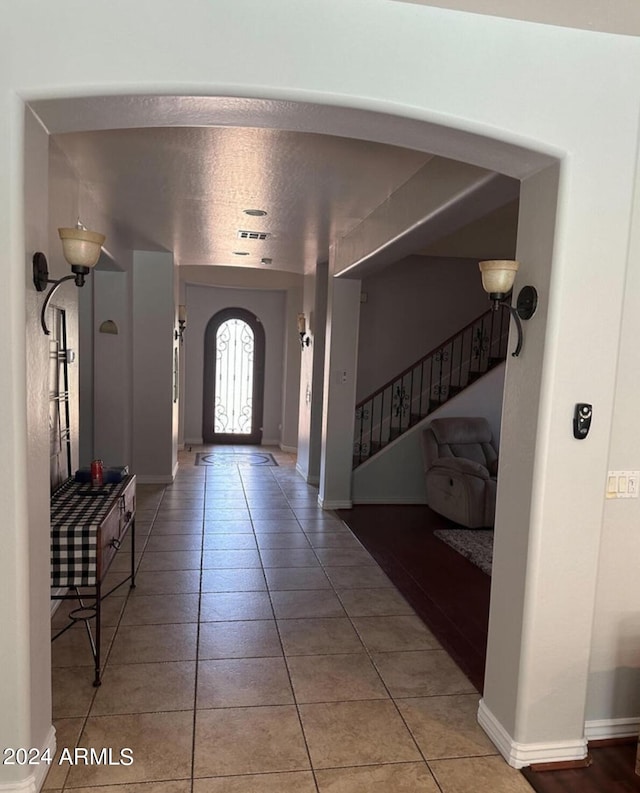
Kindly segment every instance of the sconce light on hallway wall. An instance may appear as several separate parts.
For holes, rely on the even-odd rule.
[[[115,335],[119,335],[119,330],[117,324],[112,320],[106,320],[100,324],[99,329],[99,333],[106,334]]]
[[[69,280],[74,280],[77,287],[82,287],[85,282],[85,277],[98,261],[105,236],[97,232],[86,230],[78,220],[77,228],[62,228],[58,229],[59,236],[62,241],[63,251],[66,260],[71,266],[73,274],[57,280],[49,279],[48,263],[45,254],[41,252],[36,252],[33,257],[33,279],[36,290],[40,292],[44,292],[48,284],[52,284],[53,288],[49,291],[44,302],[41,313],[41,323],[43,331],[46,335],[51,335],[46,323],[46,312],[49,302],[60,285]]]
[[[174,330],[174,339],[177,340],[179,339],[181,344],[183,343],[183,336],[186,326],[186,305],[179,305],[178,310],[178,318],[179,330]]]
[[[297,323],[298,331],[300,338],[301,345],[301,349],[304,350],[305,346],[309,346],[311,342],[309,337],[306,332],[306,319],[304,313],[299,313],[297,319]]]
[[[492,309],[496,312],[501,305],[508,308],[516,326],[518,338],[516,348],[512,354],[513,358],[519,356],[522,348],[523,334],[521,320],[529,320],[535,313],[537,306],[537,291],[534,286],[526,285],[520,291],[514,308],[506,298],[512,289],[516,273],[519,267],[519,262],[514,260],[488,260],[478,262],[482,277],[482,284],[492,303]]]

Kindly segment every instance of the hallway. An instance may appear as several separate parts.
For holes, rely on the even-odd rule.
[[[74,627],[52,645],[54,719],[59,749],[77,746],[112,749],[115,763],[122,748],[132,750],[131,765],[52,765],[44,786],[47,791],[138,793],[380,793],[526,793],[531,789],[522,775],[504,763],[475,721],[479,694],[348,529],[335,515],[317,507],[317,490],[305,484],[295,470],[295,457],[270,448],[219,447],[181,453],[179,474],[171,487],[139,485],[136,526],[140,559],[136,590],[124,586],[105,601],[105,666],[101,688],[92,688],[92,660],[83,626]],[[125,576],[130,560],[125,548],[119,553],[107,578],[110,585]],[[58,627],[74,604],[62,603],[52,621]]]

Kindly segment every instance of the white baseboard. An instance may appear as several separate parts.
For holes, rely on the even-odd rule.
[[[172,482],[174,481],[179,469],[179,463],[177,458],[173,468],[172,477]]]
[[[640,717],[633,718],[624,718],[586,721],[585,726],[585,736],[588,741],[628,737],[637,737],[640,731]]]
[[[184,447],[192,446],[196,445],[199,446],[203,445],[203,439],[204,438],[201,437],[197,438],[185,438],[184,443]]]
[[[485,731],[509,765],[518,769],[534,764],[554,763],[581,760],[587,757],[587,738],[558,742],[532,743],[527,744],[514,741],[481,699],[479,704],[478,715],[478,722]]]
[[[298,463],[296,466],[296,471],[302,478],[306,483],[313,486],[319,486],[320,476],[309,476],[307,472],[302,469]]]
[[[322,509],[328,510],[347,509],[351,509],[353,505],[351,500],[335,500],[337,501],[323,500],[319,495],[317,501]]]
[[[290,446],[280,443],[278,444],[280,449],[280,450],[286,453],[295,454],[297,453],[297,446]]]
[[[33,773],[21,780],[14,782],[4,783],[0,783],[0,793],[39,793],[43,785],[48,771],[52,766],[46,763],[42,763],[29,767],[34,769]],[[51,726],[44,745],[41,749],[41,757],[47,750],[51,758],[55,757],[56,749],[56,733],[55,728]],[[21,767],[15,766],[16,770]]]
[[[159,475],[148,475],[136,474],[136,481],[138,485],[149,484],[172,484],[174,480],[174,475],[167,475],[163,476]]]

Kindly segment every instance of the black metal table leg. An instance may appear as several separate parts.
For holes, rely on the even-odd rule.
[[[95,676],[93,684],[94,687],[99,687],[101,684],[101,632],[101,585],[99,580],[96,585],[96,611],[95,642],[95,651],[94,655],[95,661]]]
[[[131,523],[131,548],[132,552],[131,559],[131,579],[130,590],[136,587],[135,581],[135,577],[136,573],[135,568],[136,533],[135,516],[134,516]]]

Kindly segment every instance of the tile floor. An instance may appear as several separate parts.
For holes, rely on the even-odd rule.
[[[131,765],[52,765],[44,786],[47,791],[126,793],[514,793],[532,791],[522,775],[506,765],[476,723],[478,693],[338,517],[317,507],[317,490],[305,484],[295,469],[295,457],[269,448],[279,466],[235,464],[234,452],[247,453],[247,447],[222,447],[207,457],[210,465],[195,465],[195,453],[181,453],[179,472],[172,486],[137,486],[137,528],[139,564],[136,589],[120,588],[104,602],[106,664],[101,688],[92,688],[92,662],[83,626],[74,627],[52,645],[54,721],[59,748],[88,747],[112,749],[115,762],[122,748],[132,749]],[[128,568],[131,553],[121,550],[108,575],[108,583],[117,583]],[[52,619],[59,626],[70,606],[64,602]]]

